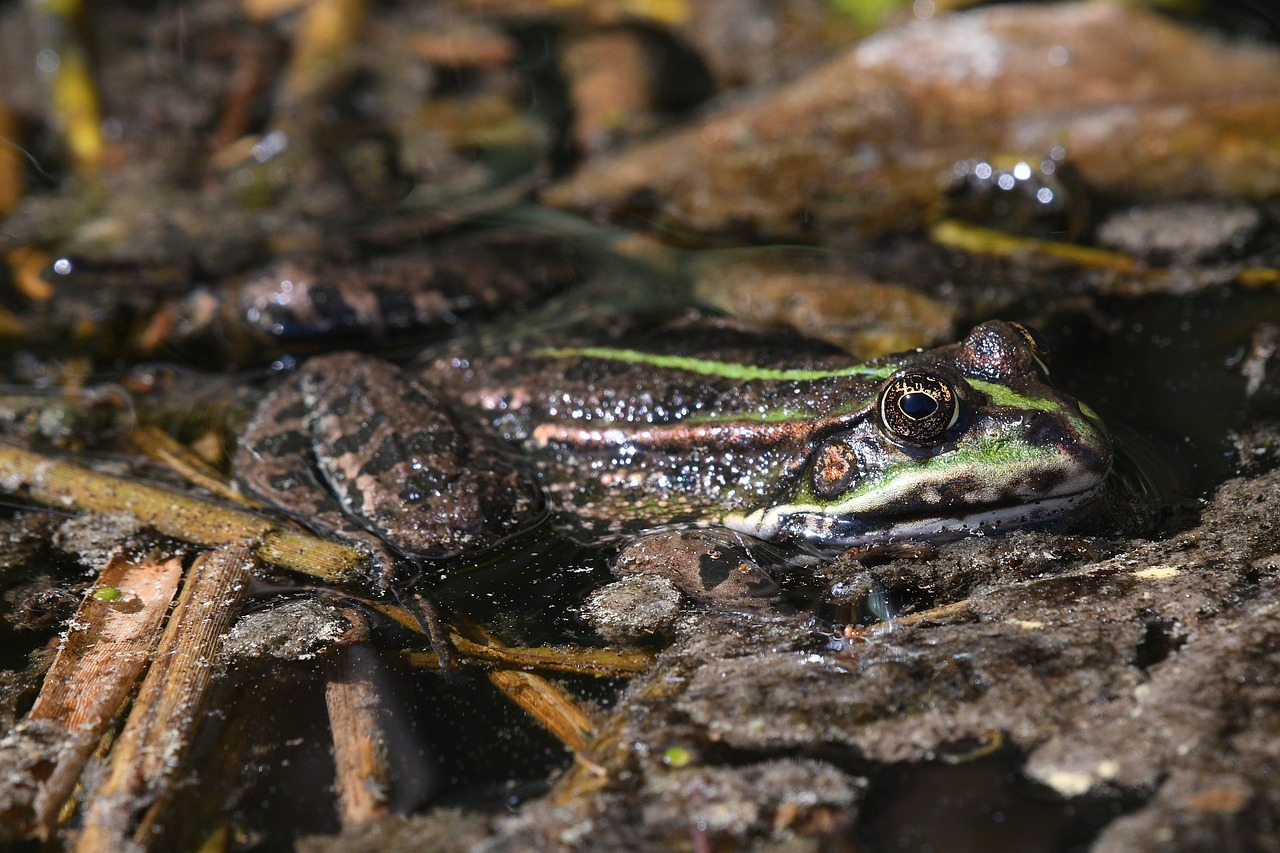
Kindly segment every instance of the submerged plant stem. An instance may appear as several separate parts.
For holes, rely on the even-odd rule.
[[[972,253],[1005,256],[1025,253],[1042,255],[1073,263],[1082,267],[1111,270],[1126,274],[1136,274],[1148,271],[1131,256],[1117,252],[1074,244],[1017,235],[952,219],[943,219],[930,228],[930,237],[936,244]]]
[[[595,734],[595,726],[590,716],[567,690],[539,675],[524,670],[498,669],[488,673],[489,680],[500,692],[526,712],[564,744],[566,748],[577,754],[585,752]],[[506,646],[499,638],[482,625],[470,623],[463,628],[485,646],[500,650]]]
[[[463,662],[485,666],[530,669],[607,677],[631,677],[646,671],[653,661],[652,653],[641,650],[603,648],[599,649],[566,646],[546,647],[494,647],[472,642],[452,632],[450,638]],[[405,653],[406,661],[413,667],[432,668],[439,665],[434,652],[415,651]]]

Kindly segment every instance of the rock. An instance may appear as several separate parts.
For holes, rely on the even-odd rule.
[[[1280,194],[1280,51],[1260,44],[1227,45],[1144,9],[1103,3],[1002,5],[918,21],[868,37],[842,57],[753,103],[726,108],[701,122],[587,167],[543,193],[546,203],[705,240],[769,239],[847,243],[854,234],[913,229],[937,200],[954,165],[977,156],[1016,155],[1039,159],[1061,153],[1091,189],[1132,198],[1169,199],[1218,194],[1263,201]]]
[[[633,575],[607,585],[593,592],[581,606],[581,615],[607,642],[622,644],[632,643],[644,638],[669,632],[677,618],[682,597],[675,584],[666,578],[655,575]]]

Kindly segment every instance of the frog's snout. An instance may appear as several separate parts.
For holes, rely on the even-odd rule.
[[[1077,472],[1075,479],[1078,483],[1095,484],[1107,476],[1112,466],[1112,451],[1110,443],[1105,434],[1088,421],[1064,419],[1050,412],[1035,411],[1023,423],[1024,438],[1033,447],[1054,448],[1057,454]]]

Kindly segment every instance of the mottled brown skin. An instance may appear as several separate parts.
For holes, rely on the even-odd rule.
[[[583,257],[570,242],[520,230],[501,230],[453,237],[449,242],[417,244],[365,258],[349,258],[355,247],[283,258],[247,275],[223,306],[221,324],[224,336],[250,338],[256,343],[294,346],[385,341],[388,336],[408,336],[449,327],[460,320],[536,301],[580,278]]]
[[[539,521],[544,508],[531,470],[494,435],[450,411],[432,392],[388,363],[350,352],[309,360],[294,379],[265,398],[241,440],[234,463],[240,483],[254,496],[284,509],[312,526],[363,542],[386,563],[393,559],[382,543],[391,542],[398,552],[412,557],[437,559],[487,548]]]

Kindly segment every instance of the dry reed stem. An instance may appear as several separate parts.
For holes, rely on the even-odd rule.
[[[36,700],[27,715],[0,743],[0,800],[7,802],[6,834],[48,838],[89,757],[131,693],[149,661],[158,632],[182,576],[181,559],[136,563],[119,554],[113,556],[75,614]]]
[[[147,484],[99,472],[10,445],[0,444],[0,492],[63,510],[104,513],[128,512],[164,535],[207,547],[245,541],[257,542],[256,554],[263,560],[328,581],[349,581],[365,576],[369,570],[369,558],[359,550],[281,526],[269,518]]]
[[[214,664],[218,658],[223,636],[249,590],[251,550],[243,544],[233,544],[202,555],[191,569],[124,728],[109,756],[105,778],[86,804],[83,829],[75,849],[82,853],[128,849],[136,845],[146,850],[163,841],[163,834],[155,832],[158,815],[166,804],[176,777],[183,769],[185,757],[195,739],[207,709]]]

